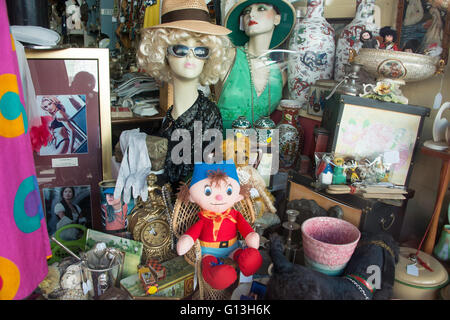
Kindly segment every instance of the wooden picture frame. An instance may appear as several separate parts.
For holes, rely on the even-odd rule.
[[[64,187],[86,186],[90,191],[90,212],[85,212],[85,216],[92,219],[86,223],[86,227],[102,230],[100,205],[101,205],[99,181],[111,179],[111,161],[112,155],[109,64],[109,50],[96,48],[67,48],[69,49],[47,50],[26,49],[26,54],[36,95],[41,118],[47,120],[51,135],[44,152],[43,146],[39,151],[34,153],[38,184],[42,194],[44,189],[60,189]],[[52,208],[46,208],[47,213],[51,212]],[[61,149],[61,145],[69,144]],[[51,218],[47,214],[47,221]]]

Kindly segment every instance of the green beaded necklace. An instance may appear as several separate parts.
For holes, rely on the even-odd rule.
[[[252,123],[253,127],[254,125],[254,98],[253,91],[257,89],[254,86],[253,74],[252,65],[250,59],[255,59],[259,57],[254,55],[253,54],[251,58],[248,49],[248,41],[244,46],[244,50],[246,57],[249,69],[250,76],[251,96],[251,101]],[[270,80],[269,82],[270,74],[270,68],[269,71],[269,75],[266,84],[261,92],[264,92],[266,86],[268,86],[268,115],[266,116],[269,116],[270,108],[271,104],[270,87]]]

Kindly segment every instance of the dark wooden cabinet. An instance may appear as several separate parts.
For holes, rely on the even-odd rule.
[[[343,209],[344,215],[344,219],[358,227],[361,231],[374,232],[387,232],[393,235],[396,240],[400,241],[400,236],[408,200],[414,196],[414,191],[410,190],[406,196],[406,200],[396,200],[366,199],[356,194],[329,194],[324,191],[317,190],[310,184],[314,181],[311,177],[302,175],[291,171],[289,175],[288,184],[288,201],[299,199],[306,199],[316,201],[318,205],[327,210],[333,206],[338,205]]]

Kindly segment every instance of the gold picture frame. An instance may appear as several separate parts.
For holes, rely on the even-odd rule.
[[[26,49],[26,55],[36,95],[36,103],[42,119],[47,119],[50,130],[49,142],[34,154],[39,189],[51,188],[58,189],[68,186],[90,186],[90,192],[89,203],[84,204],[86,215],[91,217],[86,226],[95,229],[101,229],[100,193],[98,183],[103,180],[108,180],[112,178],[111,160],[112,156],[110,90],[109,61],[109,50],[101,48],[69,48],[65,49]],[[57,105],[57,111],[48,109],[49,99]],[[46,203],[48,207],[48,212],[52,212],[54,204]]]

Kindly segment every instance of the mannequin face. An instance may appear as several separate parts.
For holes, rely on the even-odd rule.
[[[168,63],[173,77],[180,80],[191,80],[198,79],[203,70],[204,65],[206,60],[196,58],[191,49],[185,57],[177,57],[171,54],[167,54]],[[185,45],[189,47],[193,47],[204,46],[194,39],[190,38],[190,39],[181,42],[180,44]]]
[[[271,5],[263,3],[257,3],[249,6],[244,9],[242,13],[243,19],[244,30],[247,36],[251,37],[252,36],[272,32],[274,29],[280,22],[281,17]]]

